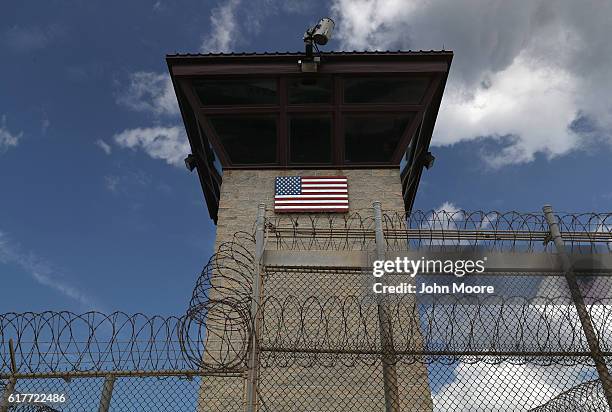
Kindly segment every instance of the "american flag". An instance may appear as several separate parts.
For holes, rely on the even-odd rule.
[[[348,211],[348,182],[346,176],[291,176],[287,177],[276,177],[275,188],[275,197],[274,208],[276,212],[344,212]]]

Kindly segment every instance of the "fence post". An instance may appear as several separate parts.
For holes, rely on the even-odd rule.
[[[253,412],[257,410],[257,384],[259,368],[259,350],[258,333],[262,288],[262,270],[263,264],[265,217],[265,204],[259,204],[256,223],[255,242],[256,240],[255,261],[256,272],[253,279],[253,294],[251,304],[251,317],[252,321],[251,342],[251,351],[248,360],[247,391],[247,412]]]
[[[98,412],[108,412],[111,403],[114,386],[116,378],[114,375],[110,374],[106,375],[102,390],[99,406]]]
[[[0,412],[7,412],[9,408],[10,404],[9,399],[10,395],[14,393],[16,385],[17,379],[16,377],[17,371],[13,340],[10,337],[9,342],[9,352],[11,365],[11,377],[10,377],[3,393],[2,398],[0,404]]]
[[[384,391],[385,395],[385,412],[399,412],[400,410],[398,385],[397,382],[396,359],[393,341],[393,330],[386,299],[382,295],[378,302],[378,312],[381,342]],[[381,203],[375,200],[373,203],[375,226],[376,254],[376,260],[386,260],[386,250],[385,241],[382,224],[382,216]]]
[[[562,238],[557,220],[550,205],[546,205],[542,207],[549,228],[551,237],[561,260],[562,266],[569,290],[585,335],[599,377],[608,406],[612,411],[612,380],[599,344],[599,341],[588,310],[587,309],[568,255]]]

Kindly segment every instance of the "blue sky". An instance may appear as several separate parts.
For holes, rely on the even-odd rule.
[[[604,85],[612,83],[612,75],[606,72],[612,55],[604,23],[612,16],[611,9],[586,2],[578,11],[574,2],[536,2],[508,10],[504,2],[467,1],[479,11],[457,9],[453,2],[435,1],[418,7],[407,1],[385,4],[381,1],[279,2],[274,0],[205,2],[197,1],[164,2],[160,0],[123,2],[26,1],[5,3],[0,10],[0,303],[0,311],[91,310],[178,314],[185,310],[197,275],[213,251],[214,226],[208,217],[196,175],[187,173],[180,161],[186,154],[183,127],[167,82],[166,52],[300,50],[304,28],[329,14],[338,22],[335,38],[325,49],[453,49],[456,54],[432,147],[436,160],[434,168],[424,173],[415,207],[423,209],[439,208],[443,204],[465,209],[538,211],[545,202],[562,211],[610,211],[612,202],[610,133],[612,112]]]

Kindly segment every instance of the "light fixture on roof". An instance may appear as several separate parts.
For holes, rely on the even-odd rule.
[[[427,152],[424,156],[423,159],[424,165],[428,170],[432,168],[434,164],[435,158],[431,152]]]
[[[322,18],[316,25],[306,31],[303,37],[303,40],[305,44],[305,51],[306,57],[298,61],[302,72],[316,72],[320,61],[320,56],[314,56],[313,47],[319,55],[320,53],[317,45],[326,45],[331,38],[335,24],[333,20],[329,18]]]
[[[318,45],[323,45],[327,44],[331,37],[335,24],[333,20],[329,18],[322,18],[315,26],[311,28],[306,31],[303,38],[304,42],[310,42],[311,45],[313,41]]]
[[[191,154],[189,154],[184,160],[186,168],[191,172],[192,171],[197,167],[197,159],[195,155]]]

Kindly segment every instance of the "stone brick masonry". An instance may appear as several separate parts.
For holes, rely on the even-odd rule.
[[[400,178],[398,169],[364,169],[360,170],[292,170],[288,171],[268,170],[225,170],[223,176],[215,248],[222,243],[232,240],[235,232],[244,231],[253,233],[259,203],[265,203],[269,214],[273,213],[274,189],[275,176],[312,175],[342,175],[348,177],[350,211],[372,208],[372,201],[379,200],[384,210],[403,210]],[[265,392],[266,410],[275,411],[384,411],[381,365],[372,366],[354,367],[335,366],[331,367],[300,368],[296,366],[288,368],[274,367],[262,369],[260,373],[260,390]],[[397,371],[402,411],[432,411],[432,404],[426,367],[418,363],[408,365],[398,364]],[[202,383],[199,402],[201,411],[235,411],[244,410],[244,379],[206,378]],[[331,287],[332,293],[354,293],[353,288],[339,288]],[[325,283],[325,278],[317,279],[313,277],[310,282],[316,290],[317,281]],[[264,294],[275,293],[264,286]],[[351,282],[351,276],[346,276],[346,282]],[[284,283],[283,288],[292,287]],[[239,393],[242,399],[236,399]]]
[[[258,170],[230,170],[224,172],[218,218],[216,244],[231,240],[235,231],[251,231],[254,227],[258,204],[264,202],[269,209],[273,209],[274,193],[274,180],[276,176],[309,175],[340,175],[347,176],[349,184],[349,206],[352,211],[360,209],[371,208],[373,200],[380,200],[383,209],[396,210],[403,210],[403,204],[399,171],[394,169],[377,169],[375,170],[298,170],[282,171],[268,170],[264,171]]]

